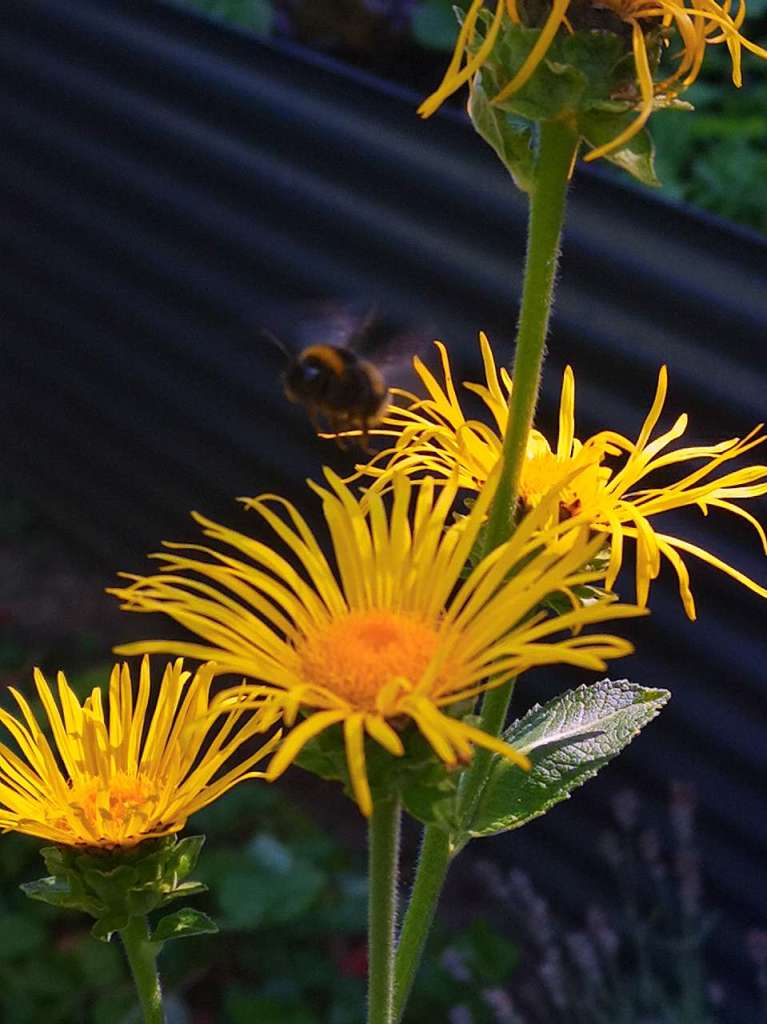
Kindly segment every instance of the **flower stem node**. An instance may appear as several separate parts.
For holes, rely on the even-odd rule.
[[[133,847],[86,851],[73,847],[49,846],[40,851],[50,875],[20,887],[29,897],[59,908],[83,911],[96,919],[91,934],[103,941],[108,941],[114,932],[124,930],[134,917],[141,917],[176,900],[194,896],[208,890],[202,883],[186,880],[196,865],[205,836],[199,835],[178,840],[174,835],[147,841]],[[172,938],[217,931],[216,925],[208,916],[186,908],[160,920],[151,939],[159,944]]]

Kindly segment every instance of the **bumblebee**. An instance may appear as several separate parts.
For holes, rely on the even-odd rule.
[[[284,375],[284,389],[288,400],[304,405],[308,412],[313,426],[318,433],[322,431],[321,419],[325,421],[330,432],[337,435],[350,431],[360,431],[362,445],[367,448],[369,430],[384,416],[389,400],[389,389],[382,374],[374,364],[358,356],[351,348],[330,344],[312,344],[293,358]]]

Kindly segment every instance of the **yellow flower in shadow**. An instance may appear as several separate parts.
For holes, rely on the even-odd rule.
[[[243,746],[273,725],[280,715],[276,707],[260,706],[252,713],[234,707],[212,727],[210,687],[214,674],[212,665],[203,666],[194,674],[184,670],[181,659],[166,667],[152,711],[149,662],[145,658],[140,669],[138,690],[134,698],[128,665],[115,665],[110,677],[107,714],[97,687],[81,705],[62,672],[57,679],[58,702],[40,670],[35,671],[36,690],[52,732],[52,744],[43,731],[27,699],[15,689],[9,689],[20,710],[20,717],[0,708],[0,720],[18,749],[0,742],[0,828],[30,834],[62,845],[95,848],[131,847],[147,839],[175,833],[184,827],[187,818],[244,779],[262,776],[250,769],[273,750],[280,739],[277,734],[253,752],[242,754]],[[229,763],[236,754],[242,757],[235,765]]]
[[[208,538],[235,551],[233,556],[214,548],[175,544],[159,556],[164,571],[113,590],[128,611],[164,612],[200,638],[201,642],[144,641],[121,646],[121,653],[161,651],[214,660],[220,668],[255,680],[222,696],[222,708],[265,698],[281,699],[288,725],[297,721],[267,768],[268,779],[279,777],[311,738],[334,725],[342,725],[349,774],[360,810],[369,815],[372,803],[365,762],[365,735],[397,757],[405,753],[400,733],[412,721],[447,767],[470,760],[474,744],[486,747],[527,768],[528,760],[505,743],[445,711],[532,666],[560,662],[602,671],[607,659],[630,653],[630,644],[610,635],[567,635],[588,624],[641,613],[603,597],[584,607],[573,597],[571,610],[558,617],[541,610],[541,602],[555,591],[568,593],[596,575],[583,569],[602,542],[559,522],[547,527],[557,495],[545,497],[512,538],[465,573],[492,498],[494,480],[489,481],[466,517],[452,517],[458,486],[455,475],[438,488],[431,479],[416,484],[403,474],[393,476],[390,496],[371,493],[363,503],[333,472],[326,471],[328,487],[316,486],[332,543],[334,566],[328,561],[310,527],[291,503],[269,495],[244,501],[267,522],[287,549],[287,558],[268,545],[196,515]],[[566,546],[556,543],[567,531],[573,535]]]
[[[604,156],[622,147],[641,130],[654,110],[657,100],[669,101],[690,86],[698,77],[707,46],[721,44],[727,46],[732,66],[732,81],[738,87],[742,85],[741,51],[745,49],[766,60],[767,50],[748,40],[740,31],[746,12],[745,0],[739,0],[735,11],[731,0],[612,0],[587,0],[586,6],[596,12],[605,12],[629,27],[639,96],[637,117],[627,128],[606,144],[593,149],[586,157],[587,162]],[[461,26],[452,58],[438,89],[421,104],[418,111],[424,118],[433,114],[448,97],[477,74],[491,55],[506,18],[516,25],[524,24],[515,0],[497,0],[494,16],[480,45],[475,47],[475,33],[485,0],[473,0]],[[515,74],[492,99],[493,104],[501,103],[516,93],[527,83],[546,56],[553,39],[561,31],[572,32],[585,5],[574,0],[552,0],[551,7],[535,44]],[[668,32],[675,30],[673,38],[675,70],[660,81],[654,81],[645,33],[652,29],[661,29],[666,33],[665,44],[669,45]]]
[[[767,597],[767,589],[707,551],[687,541],[658,531],[651,521],[662,513],[693,505],[705,514],[714,507],[741,517],[754,527],[767,554],[767,539],[761,524],[737,501],[767,493],[767,466],[757,464],[721,472],[723,466],[765,441],[760,425],[746,436],[708,445],[671,448],[687,429],[687,414],[679,416],[669,431],[653,437],[666,400],[668,382],[666,367],[660,369],[655,399],[635,441],[612,431],[601,431],[582,443],[575,437],[574,376],[569,366],[564,373],[560,402],[558,439],[554,449],[540,431],[532,430],[520,483],[520,499],[523,510],[533,509],[551,489],[559,490],[558,518],[584,524],[610,541],[610,555],[604,583],[611,590],[622,565],[626,537],[636,543],[636,601],[645,607],[651,583],[659,574],[663,557],[675,568],[684,609],[691,620],[697,617],[687,569],[680,553],[692,554],[739,581],[760,596]],[[380,427],[373,433],[393,438],[393,445],[359,468],[358,476],[373,477],[375,489],[384,489],[395,473],[424,474],[448,479],[457,471],[461,486],[480,493],[500,457],[512,382],[505,369],[498,370],[487,336],[479,335],[486,382],[462,385],[481,399],[489,414],[489,422],[466,418],[453,380],[447,350],[436,342],[442,365],[441,381],[416,357],[413,366],[425,389],[425,399],[398,389]],[[684,466],[685,470],[665,485],[649,486],[651,474]]]

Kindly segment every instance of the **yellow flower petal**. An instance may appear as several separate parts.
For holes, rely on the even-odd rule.
[[[61,673],[58,680],[58,705],[42,673],[35,671],[35,681],[63,770],[63,774],[26,700],[15,693],[25,724],[3,711],[0,721],[19,744],[21,757],[0,743],[0,826],[69,846],[98,847],[131,847],[147,839],[178,831],[190,815],[251,774],[250,767],[270,753],[279,737],[274,738],[233,765],[232,760],[246,741],[272,727],[276,716],[270,707],[253,712],[244,704],[232,709],[219,728],[213,727],[209,713],[209,687],[214,671],[205,665],[195,674],[185,671],[180,660],[166,668],[144,736],[150,690],[149,667],[146,658],[141,666],[138,696],[134,704],[128,666],[115,666],[110,677],[107,711],[102,704],[100,689],[94,690],[82,705]],[[231,766],[223,776],[217,774],[225,762]]]
[[[677,572],[684,609],[691,619],[696,614],[689,581],[672,549],[683,550],[682,543],[657,532],[656,519],[666,512],[691,506],[705,514],[711,507],[747,520],[756,531],[767,555],[767,533],[753,515],[735,502],[767,493],[767,465],[755,464],[727,470],[727,466],[767,440],[760,424],[744,437],[699,446],[673,447],[688,426],[686,413],[678,416],[669,430],[653,436],[667,401],[668,371],[661,367],[652,404],[635,441],[607,428],[580,443],[574,432],[574,376],[568,366],[563,377],[559,415],[559,436],[554,446],[537,430],[531,431],[520,483],[521,503],[525,513],[516,533],[583,526],[609,540],[609,558],[602,574],[608,590],[613,588],[624,560],[627,538],[636,542],[635,581],[637,603],[644,606],[665,557]],[[372,490],[385,491],[395,473],[417,477],[440,466],[441,479],[456,477],[462,487],[482,495],[499,459],[505,418],[498,410],[498,373],[484,334],[481,343],[485,382],[464,387],[483,398],[490,422],[478,425],[465,419],[460,395],[453,389],[449,414],[436,415],[430,401],[412,397],[403,409],[395,401],[381,423],[382,429],[395,434],[395,445],[371,467],[359,465],[357,477],[373,476]],[[761,596],[767,592],[763,586],[707,553],[685,547]],[[396,437],[396,426],[402,413],[407,417],[408,431]],[[664,470],[663,486],[650,486],[657,470]],[[434,377],[429,392],[449,394]],[[473,581],[481,596],[487,586],[477,574]],[[675,479],[669,476],[676,467],[685,467]],[[469,589],[463,589],[462,600],[469,599]]]
[[[236,668],[248,681],[216,697],[212,714],[257,707],[271,695],[280,706],[306,716],[284,736],[265,773],[269,781],[278,777],[312,738],[342,723],[350,778],[358,805],[367,815],[372,801],[365,766],[365,736],[398,757],[404,752],[399,732],[411,720],[447,766],[468,760],[478,736],[438,710],[496,683],[487,681],[512,666],[517,673],[534,664],[563,662],[602,667],[606,659],[629,653],[631,646],[611,636],[547,641],[549,635],[641,611],[614,604],[610,598],[598,599],[587,607],[576,606],[561,620],[540,610],[540,601],[553,591],[569,591],[594,575],[582,568],[604,542],[601,537],[556,521],[559,494],[548,495],[508,542],[480,561],[467,576],[465,570],[492,501],[497,474],[492,474],[466,516],[453,515],[459,487],[457,471],[438,486],[431,478],[415,483],[404,473],[390,477],[386,502],[377,490],[358,498],[336,474],[326,471],[326,486],[315,485],[330,533],[333,559],[321,562],[295,511],[284,501],[277,537],[293,556],[291,572],[312,582],[270,589],[271,574],[283,556],[268,557],[260,546],[205,521],[206,532],[236,545],[245,557],[228,567],[250,594],[268,593],[276,612],[252,628],[259,609],[247,600],[231,602],[227,588],[217,612],[210,574],[203,593],[192,584],[200,566],[189,565],[190,585],[185,588],[180,565],[174,563],[169,586],[161,572],[113,590],[128,610],[162,611],[210,641],[201,648],[212,657],[211,673]],[[339,600],[323,601],[322,616],[306,616],[306,588],[315,588],[308,604],[338,590]],[[274,516],[263,500],[253,499],[248,505],[274,527]],[[178,646],[148,640],[127,646],[134,651]],[[435,389],[453,409],[458,397],[451,384]],[[585,470],[579,465],[563,478],[566,487]],[[223,647],[216,653],[215,638],[220,622]],[[215,763],[219,749],[213,744],[211,755]],[[488,737],[488,749],[501,749]]]

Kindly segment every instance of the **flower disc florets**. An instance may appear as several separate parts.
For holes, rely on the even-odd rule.
[[[546,526],[570,520],[602,535],[609,552],[604,574],[606,588],[612,589],[624,559],[624,540],[629,539],[636,543],[636,592],[638,604],[645,606],[652,581],[659,575],[662,557],[672,565],[678,577],[680,594],[689,619],[697,616],[687,569],[680,553],[692,554],[734,578],[759,595],[767,598],[767,589],[707,551],[657,528],[657,517],[669,511],[693,506],[706,514],[710,508],[726,511],[750,522],[767,554],[767,537],[760,523],[739,502],[767,493],[767,464],[752,464],[722,471],[722,467],[767,441],[760,425],[745,436],[708,445],[673,447],[687,428],[687,414],[680,415],[668,431],[654,434],[666,401],[668,378],[665,366],[660,369],[655,398],[635,441],[611,430],[603,430],[581,442],[575,436],[575,380],[569,366],[563,375],[557,443],[553,448],[539,430],[531,430],[520,480],[520,502],[525,513],[538,508],[543,497],[551,509]],[[389,439],[391,445],[358,470],[358,475],[374,478],[373,489],[386,490],[396,473],[425,474],[444,479],[457,475],[462,487],[480,494],[499,459],[513,383],[505,369],[497,369],[489,341],[479,334],[486,381],[464,383],[465,390],[482,398],[490,422],[465,417],[444,344],[436,343],[441,360],[443,380],[439,380],[418,357],[413,365],[427,396],[398,391],[375,434]],[[662,469],[669,480],[662,487],[652,475]],[[556,506],[549,501],[555,491],[560,496]]]
[[[361,499],[328,470],[328,488],[317,487],[332,542],[335,566],[329,562],[304,519],[290,503],[270,495],[246,501],[264,518],[287,547],[292,559],[257,541],[201,518],[206,535],[236,551],[236,557],[213,549],[181,545],[161,555],[165,570],[115,591],[130,611],[163,611],[198,634],[204,643],[142,642],[121,647],[122,653],[162,649],[214,659],[221,669],[253,680],[221,696],[222,709],[265,698],[281,703],[288,724],[294,724],[266,769],[269,780],[278,777],[316,735],[341,725],[350,781],[360,809],[370,814],[372,802],[366,767],[365,736],[397,758],[406,754],[401,733],[411,722],[449,768],[470,760],[474,744],[489,748],[525,767],[528,759],[500,740],[445,711],[534,665],[562,662],[597,669],[609,658],[628,653],[631,647],[617,637],[567,634],[587,624],[637,614],[637,609],[602,598],[585,607],[576,602],[559,618],[542,610],[547,597],[591,581],[595,575],[583,568],[603,542],[552,517],[559,493],[545,497],[513,537],[465,573],[494,492],[496,478],[492,475],[467,516],[453,519],[457,473],[440,488],[430,479],[414,484],[404,473],[394,474],[389,497],[373,492]]]
[[[361,710],[374,711],[379,705],[382,694],[391,680],[422,677],[439,647],[439,636],[435,626],[411,615],[387,609],[351,612],[326,626],[316,628],[296,642],[301,675],[323,689],[335,694]]]
[[[19,752],[0,742],[0,828],[38,836],[65,846],[99,848],[125,848],[181,830],[188,817],[240,781],[258,774],[250,769],[276,746],[277,736],[232,764],[231,760],[249,740],[269,729],[279,716],[274,708],[258,707],[252,714],[236,707],[214,726],[210,716],[210,687],[215,672],[208,664],[193,674],[184,670],[181,659],[166,668],[159,688],[152,694],[148,659],[141,666],[138,690],[134,697],[128,665],[116,665],[111,674],[106,709],[98,687],[81,703],[61,672],[57,681],[58,702],[41,672],[35,671],[36,688],[52,733],[52,744],[41,728],[26,698],[16,689],[9,690],[22,712],[19,718],[0,708],[0,721],[15,742]]]

